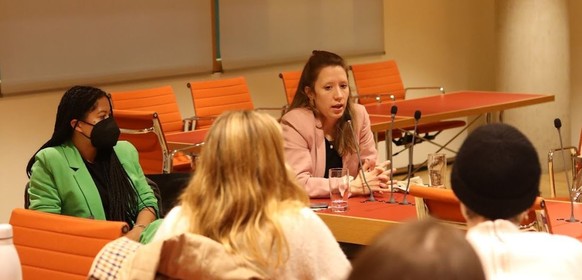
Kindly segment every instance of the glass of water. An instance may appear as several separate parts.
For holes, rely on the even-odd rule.
[[[348,207],[348,198],[350,194],[349,181],[349,172],[347,168],[329,168],[329,187],[331,203],[331,207],[332,212],[343,212],[347,211]]]

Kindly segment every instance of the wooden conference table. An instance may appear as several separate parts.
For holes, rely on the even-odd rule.
[[[383,231],[390,227],[406,221],[418,219],[415,205],[415,198],[411,196],[406,197],[411,205],[391,204],[384,203],[388,198],[389,194],[384,193],[375,197],[381,201],[375,202],[363,202],[367,197],[353,197],[348,200],[348,211],[341,213],[332,213],[330,209],[321,210],[317,212],[319,216],[328,226],[338,241],[342,242],[365,245],[370,244],[374,237]],[[564,219],[570,218],[570,203],[565,201],[559,201],[546,199],[546,211],[549,223],[553,233],[557,234],[570,236],[582,241],[582,207],[582,203],[575,203],[574,207],[576,219],[581,220],[574,223],[566,222]],[[395,200],[400,203],[403,197],[402,193],[395,193]],[[311,199],[311,202],[325,202],[329,203],[329,199]]]
[[[579,222],[566,222],[570,218],[571,212],[571,206],[570,202],[566,201],[562,201],[549,199],[545,199],[548,218],[551,226],[552,231],[554,234],[567,235],[578,239],[582,241],[582,203],[574,203],[574,216]]]
[[[421,111],[421,117],[418,124],[429,123],[449,119],[465,117],[475,115],[479,115],[548,102],[554,101],[554,96],[550,95],[519,93],[476,91],[458,91],[432,96],[405,100],[401,100],[385,103],[375,103],[366,105],[366,109],[370,116],[371,128],[373,132],[387,131],[390,127],[390,113],[392,105],[396,105],[398,110],[394,124],[394,128],[410,127],[414,125],[414,113],[417,109]]]
[[[428,123],[447,119],[464,117],[495,112],[553,101],[554,95],[529,94],[524,93],[490,92],[484,91],[458,91],[437,95],[413,99],[395,101],[387,103],[373,104],[365,105],[370,116],[371,128],[374,133],[388,130],[390,126],[390,109],[392,105],[398,106],[398,112],[394,124],[394,128],[400,128],[414,125],[414,112],[419,109],[422,113],[419,123]],[[202,143],[208,130],[204,129],[165,135],[170,150],[186,147]]]
[[[483,91],[457,91],[448,93],[419,98],[395,101],[383,103],[372,103],[365,106],[370,116],[371,129],[376,139],[378,139],[378,133],[382,132],[386,132],[391,128],[391,108],[394,104],[399,108],[393,125],[393,129],[405,128],[414,126],[414,114],[418,109],[421,113],[421,117],[418,124],[432,123],[449,119],[460,118],[476,115],[483,116],[481,115],[497,112],[501,112],[505,110],[554,101],[554,96],[538,94]],[[387,132],[385,141],[387,155],[392,154],[392,142]],[[448,150],[447,146],[453,139],[458,138],[458,133],[440,148]],[[464,128],[465,129],[477,120],[476,119]]]
[[[389,194],[385,193],[374,196],[380,201],[374,202],[364,202],[367,197],[353,197],[348,200],[348,211],[341,213],[332,213],[330,209],[326,209],[317,211],[319,216],[331,230],[337,241],[341,242],[365,245],[370,244],[374,237],[389,227],[410,220],[418,219],[415,204],[415,197],[408,195],[407,198],[409,205],[393,204],[383,203],[389,199]],[[403,193],[394,193],[395,201],[400,202],[403,200]],[[329,199],[311,199],[312,203],[324,202],[330,204]]]

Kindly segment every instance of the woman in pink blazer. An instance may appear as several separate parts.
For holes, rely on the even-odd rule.
[[[323,51],[313,51],[312,55],[304,67],[295,96],[288,112],[283,116],[281,121],[285,143],[285,154],[287,163],[295,170],[298,180],[305,188],[310,197],[322,197],[329,196],[329,191],[327,175],[329,168],[340,167],[347,168],[353,178],[350,182],[352,195],[369,194],[367,189],[363,184],[355,147],[359,146],[366,181],[373,191],[380,191],[386,187],[390,170],[385,170],[387,162],[380,167],[376,167],[377,152],[370,126],[369,116],[364,107],[353,102],[348,81],[348,69],[344,59],[334,53]]]

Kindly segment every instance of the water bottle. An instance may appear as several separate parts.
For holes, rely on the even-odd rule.
[[[12,226],[9,224],[0,224],[0,279],[13,280],[22,280],[22,271],[20,262],[18,254],[15,247],[13,243],[13,235]]]

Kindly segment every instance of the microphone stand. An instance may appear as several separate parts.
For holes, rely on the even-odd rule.
[[[570,182],[567,169],[565,172],[567,186],[569,191],[571,211],[570,212],[570,218],[568,219],[563,219],[567,222],[577,222],[580,221],[576,219],[574,213],[574,200],[573,189],[575,188],[574,183],[570,184]],[[558,131],[559,136],[560,146],[562,156],[563,166],[565,170],[566,168],[566,165],[565,156],[562,138],[561,133],[561,125],[562,127],[561,120],[557,117],[554,121],[554,125]]]
[[[392,141],[393,135],[393,129],[395,118],[397,111],[398,107],[394,104],[391,108],[391,118],[390,129],[388,133],[389,137],[385,140],[388,141],[388,138],[391,142]],[[394,198],[394,194],[393,177],[392,171],[391,170],[389,179],[390,181],[390,195],[389,200],[385,203],[393,204],[397,203]],[[389,154],[390,168],[392,168],[393,164],[393,156],[391,151]],[[392,143],[388,143],[387,145],[392,145]]]
[[[356,151],[359,164],[359,168],[361,173],[361,176],[363,180],[365,185],[370,193],[369,197],[365,200],[362,202],[373,202],[377,201],[374,196],[372,191],[367,181],[365,176],[365,172],[363,169],[363,167],[360,154],[359,145],[352,123],[350,115],[346,115],[348,123],[352,132],[353,137],[356,142]]]
[[[412,169],[413,171],[413,150],[415,143],[415,136],[417,132],[417,130],[418,122],[421,116],[421,111],[417,110],[416,110],[414,114],[415,121],[412,139],[412,145],[410,148],[409,161],[408,170],[407,181],[406,190],[402,202],[399,203],[402,205],[408,205],[412,204],[407,201],[407,196],[409,191]]]

